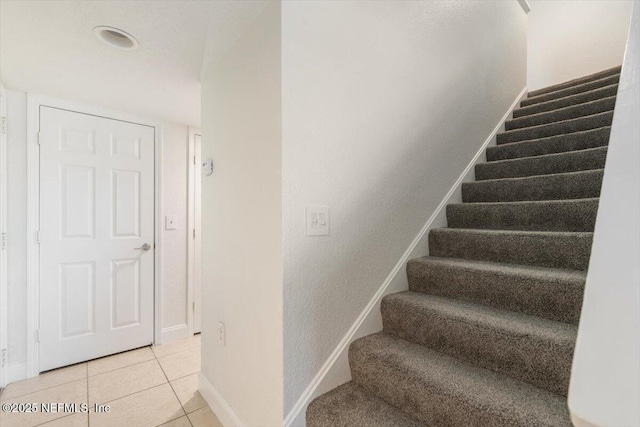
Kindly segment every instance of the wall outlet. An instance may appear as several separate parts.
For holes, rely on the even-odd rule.
[[[217,329],[218,339],[220,343],[224,346],[226,343],[226,335],[225,324],[221,321],[220,321]]]
[[[311,236],[324,236],[329,235],[329,207],[306,207],[306,235]]]

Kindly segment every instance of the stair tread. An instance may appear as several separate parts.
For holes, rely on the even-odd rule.
[[[512,178],[545,175],[557,173],[565,173],[599,169],[604,169],[607,152],[607,147],[596,147],[586,149],[540,155],[490,161],[476,165],[475,169],[476,175],[476,180],[481,181],[492,179]]]
[[[506,128],[510,130],[521,129],[525,129],[536,126],[557,123],[563,121],[575,119],[605,112],[613,110],[615,106],[616,96],[610,96],[595,100],[552,110],[533,114],[507,120],[505,124]],[[538,123],[527,125],[527,122]],[[586,113],[583,111],[589,111]]]
[[[497,156],[497,160],[516,159],[526,157],[534,157],[542,155],[578,151],[590,148],[603,147],[607,147],[611,130],[610,126],[602,127],[575,132],[568,134],[563,134],[546,137],[515,141],[487,148],[487,157],[490,162]]]
[[[574,86],[582,83],[600,79],[601,78],[613,75],[620,74],[622,66],[618,66],[605,70],[585,76],[569,80],[559,83],[538,89],[530,91],[529,94],[534,96],[555,91],[561,89]]]
[[[535,175],[522,177],[514,177],[502,178],[490,179],[479,181],[474,181],[463,183],[467,185],[481,184],[485,185],[494,182],[523,182],[527,180],[534,180],[548,178],[550,179],[556,177],[566,177],[584,175],[592,174],[597,173],[603,173],[605,169],[599,168],[601,169],[593,169],[581,171],[565,172],[550,174]]]
[[[607,152],[608,148],[607,146],[596,147],[553,153],[543,154],[535,156],[529,156],[496,160],[491,160],[484,163],[478,165],[514,164],[516,164],[536,160],[545,161],[558,158],[577,156],[590,153]],[[521,141],[512,144],[519,144],[528,141]]]
[[[520,118],[539,113],[556,111],[565,107],[581,105],[585,103],[617,95],[618,82],[610,85],[597,88],[587,91],[567,96],[563,98],[559,98],[522,107],[515,108],[513,111],[513,118]]]
[[[323,426],[334,426],[338,427],[357,426],[384,427],[392,426],[399,427],[424,427],[424,425],[397,408],[387,403],[378,397],[366,391],[355,383],[350,381],[315,399],[309,406],[306,413],[308,427]]]
[[[408,411],[425,423],[438,425],[444,419],[452,420],[451,424],[479,425],[478,420],[494,421],[486,425],[553,426],[570,425],[569,416],[565,398],[559,395],[495,372],[469,364],[414,343],[382,333],[377,333],[360,339],[351,344],[351,355],[355,381],[386,400]],[[450,408],[441,404],[442,398],[454,402],[459,410],[451,414]]]
[[[593,232],[506,230],[455,228],[439,228],[429,231],[429,245],[430,255],[434,256],[469,259],[559,268],[568,268],[578,270],[587,270],[593,236]]]
[[[621,74],[615,74],[610,76],[606,76],[599,79],[550,92],[525,98],[520,104],[521,107],[532,105],[554,99],[558,99],[584,92],[618,83]]]
[[[489,229],[542,231],[594,231],[599,198],[588,198],[586,199],[521,201],[460,203],[448,205],[445,209],[449,228],[466,228]]]
[[[537,139],[566,134],[593,129],[610,126],[613,115],[613,111],[598,113],[551,123],[500,132],[497,136],[497,144],[500,145],[505,143],[535,139]]]
[[[587,170],[518,177],[498,178],[462,183],[462,198],[464,203],[546,200],[558,200],[579,199],[599,197],[604,169],[591,169]]]
[[[447,265],[470,270],[484,271],[499,275],[528,276],[535,277],[539,279],[569,280],[573,281],[582,282],[586,279],[586,272],[577,270],[545,267],[530,265],[507,264],[498,262],[452,258],[429,256],[425,256],[411,260],[408,262]]]
[[[453,203],[446,206],[452,206],[467,207],[471,208],[476,207],[523,206],[531,206],[553,204],[551,205],[572,204],[578,204],[587,202],[596,202],[600,199],[597,197],[592,198],[572,199],[544,200],[535,200],[513,201],[488,202],[458,203]],[[515,179],[513,178],[504,178],[507,179]]]
[[[507,310],[525,313],[568,323],[576,324],[579,318],[586,275],[584,271],[477,260],[426,256],[410,260],[407,265],[407,275],[411,291],[458,299]]]
[[[385,295],[387,302],[393,301],[414,306],[424,310],[436,312],[441,316],[457,320],[474,328],[497,330],[502,334],[516,337],[529,338],[534,336],[541,340],[556,341],[567,343],[574,341],[577,333],[577,326],[551,320],[536,316],[503,310],[449,298],[409,291]]]
[[[563,236],[592,236],[594,232],[578,232],[556,231],[540,231],[518,230],[495,230],[454,228],[437,228],[432,230],[432,232],[449,233],[467,233],[483,235],[499,235],[510,236],[514,235],[531,236],[543,236],[545,235],[562,237]]]
[[[566,395],[568,388],[571,362],[577,330],[577,326],[540,317],[495,308],[450,298],[408,291],[385,296],[381,304],[384,332],[458,358],[469,363],[489,369],[535,385],[553,392]]]

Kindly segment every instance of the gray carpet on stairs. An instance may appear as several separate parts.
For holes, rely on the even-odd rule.
[[[475,365],[519,379],[556,393],[567,396],[571,363],[577,330],[576,326],[524,314],[499,310],[458,300],[412,292],[406,292],[385,296],[381,305],[384,332],[427,347]]]
[[[582,271],[563,269],[558,269],[453,258],[442,258],[430,256],[410,260],[407,264],[407,274],[409,281],[409,290],[434,295],[481,304],[499,309],[533,315],[561,322],[577,324],[580,316],[586,274]]]
[[[618,84],[614,84],[596,89],[590,91],[550,101],[538,103],[527,107],[517,108],[513,111],[513,119],[521,117],[559,109],[566,107],[573,106],[583,103],[599,100],[607,97],[616,96],[618,88]]]
[[[429,256],[410,260],[406,266],[410,291],[388,295],[382,301],[383,332],[355,340],[348,349],[352,381],[316,398],[307,408],[306,417],[308,427],[351,426],[409,426],[571,426],[566,400],[573,353],[602,182],[620,71],[620,66],[593,75],[530,92],[496,138],[497,146],[486,148],[487,162],[475,166],[476,181],[462,184],[462,203],[447,205],[447,228],[434,229],[429,232]]]
[[[577,85],[543,94],[536,96],[529,96],[521,102],[521,108],[539,103],[561,98],[586,92],[614,84],[618,84],[620,75],[618,74],[610,76],[601,79]]]
[[[529,92],[529,97],[533,97],[571,87],[580,85],[585,83],[594,81],[599,80],[606,77],[619,75],[621,71],[622,66],[617,66],[588,76],[582,77],[565,82]]]
[[[497,161],[477,164],[475,168],[475,176],[476,180],[481,180],[524,177],[538,175],[556,174],[558,173],[583,171],[597,169],[604,169],[607,151],[607,147],[597,147],[594,148],[568,152],[545,154],[539,156],[524,158],[508,159]]]
[[[526,177],[495,179],[463,183],[462,188],[463,202],[495,202],[572,199],[599,197],[603,176],[603,169],[551,174]]]
[[[526,140],[543,138],[558,135],[571,133],[604,127],[611,126],[613,115],[613,111],[608,111],[587,116],[539,125],[506,131],[498,134],[496,138],[497,144],[503,144]]]
[[[532,157],[541,155],[558,153],[581,150],[591,148],[607,146],[609,142],[609,138],[611,130],[610,126],[567,134],[563,134],[550,137],[504,144],[487,148],[486,153],[488,162],[516,158]]]

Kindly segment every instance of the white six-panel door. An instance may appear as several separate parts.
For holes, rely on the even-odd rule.
[[[40,324],[39,338],[40,372],[150,344],[153,340],[154,272],[154,128],[147,126],[47,107],[40,107]]]

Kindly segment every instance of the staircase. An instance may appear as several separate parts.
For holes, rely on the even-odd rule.
[[[432,230],[429,235],[430,256],[411,260],[407,266],[409,291],[386,296],[381,303],[383,331],[354,341],[349,348],[349,361],[353,380],[315,399],[306,411],[307,427],[362,426],[571,426],[566,398],[587,270],[620,71],[619,67],[529,93],[505,126],[505,131],[497,135],[497,146],[486,149],[487,162],[476,166],[476,181],[462,184],[462,203],[447,206],[448,228]]]

